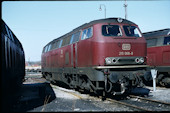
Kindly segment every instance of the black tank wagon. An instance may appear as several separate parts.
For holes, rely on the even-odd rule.
[[[1,110],[4,111],[10,111],[10,108],[14,101],[13,95],[19,90],[23,82],[25,74],[25,54],[22,45],[15,35],[3,20],[1,18],[1,77],[0,81],[1,93],[1,108],[2,106]]]

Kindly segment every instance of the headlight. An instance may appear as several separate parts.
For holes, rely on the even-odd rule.
[[[140,58],[140,63],[144,63],[144,58]]]
[[[144,58],[143,57],[141,58],[136,58],[135,61],[137,63],[144,63]]]
[[[136,58],[135,61],[137,63],[141,62],[140,61],[139,58]]]
[[[117,59],[115,58],[113,58],[112,61],[115,65],[117,63]]]
[[[107,58],[105,59],[106,63],[107,64],[111,64],[112,60],[111,62],[111,58]]]

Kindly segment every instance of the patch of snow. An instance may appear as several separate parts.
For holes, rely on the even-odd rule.
[[[53,89],[55,93],[56,97],[60,98],[69,99],[74,99],[72,100],[76,99],[80,99],[79,98],[73,95],[62,90],[61,90],[54,88]]]
[[[52,85],[51,85],[56,95],[56,97],[58,97],[68,99],[85,99],[89,98],[89,96],[85,94],[81,94],[80,92],[70,89],[63,88],[58,86]]]

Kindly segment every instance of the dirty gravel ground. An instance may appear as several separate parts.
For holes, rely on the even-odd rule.
[[[77,91],[70,89],[63,88],[55,85],[49,84],[43,77],[42,79],[41,73],[36,74],[32,73],[26,75],[26,80],[23,85],[24,85],[22,92],[22,94],[21,102],[19,102],[17,106],[16,104],[16,110],[14,111],[20,111],[39,112],[43,112],[41,111],[50,112],[61,112],[88,111],[86,112],[93,111],[101,111],[99,112],[105,111],[109,111],[113,112],[118,111],[136,111],[135,109],[122,105],[115,103],[110,102],[106,100],[104,100],[104,101],[99,98],[92,96],[88,94],[83,94]],[[157,100],[165,101],[170,103],[170,89],[159,87],[158,86],[155,92],[153,92],[152,87],[146,87],[150,89],[149,98]]]

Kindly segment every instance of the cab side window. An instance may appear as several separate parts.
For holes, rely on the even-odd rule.
[[[62,47],[65,46],[69,45],[71,37],[72,36],[68,36],[64,38],[62,43]]]
[[[50,51],[51,49],[51,43],[48,47],[48,50],[46,51]]]
[[[164,45],[170,45],[170,36],[166,36],[168,37],[164,37]]]
[[[90,38],[93,36],[93,30],[91,26],[90,28],[88,28],[84,30],[83,31],[81,39],[82,40]]]
[[[70,44],[74,43],[79,41],[80,33],[80,31],[72,35],[70,42]]]
[[[48,48],[48,44],[45,48],[45,51],[43,52],[47,52]]]

